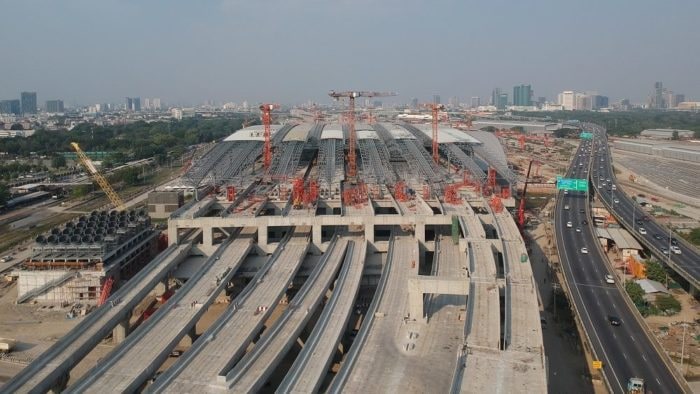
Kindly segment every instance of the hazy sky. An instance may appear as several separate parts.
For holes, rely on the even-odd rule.
[[[400,93],[396,101],[407,102],[412,96],[424,101],[439,93],[445,103],[452,95],[467,103],[470,96],[481,96],[484,102],[494,87],[502,87],[511,97],[513,84],[531,83],[536,95],[554,99],[561,90],[599,91],[614,100],[625,98],[644,102],[656,80],[691,99],[700,100],[700,0],[500,0],[478,1],[456,0],[117,0],[0,0],[0,99],[18,98],[21,90],[37,91],[39,103],[58,97],[72,103],[122,102],[125,96],[159,97],[166,103],[197,103],[203,100],[296,103],[312,100],[327,103],[327,90],[388,90]]]

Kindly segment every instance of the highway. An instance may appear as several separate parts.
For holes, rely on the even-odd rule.
[[[296,227],[296,229],[282,241],[275,252],[258,272],[249,284],[226,311],[193,345],[175,364],[161,375],[148,390],[152,392],[204,392],[225,382],[225,375],[240,358],[263,326],[287,290],[307,252],[309,246],[310,226]]]
[[[668,369],[661,355],[657,353],[651,341],[634,315],[635,311],[630,310],[619,287],[613,284],[606,284],[604,277],[609,271],[595,234],[589,212],[587,195],[573,191],[566,194],[560,192],[555,213],[555,234],[557,247],[570,297],[592,347],[593,358],[603,362],[603,372],[609,387],[615,393],[625,393],[629,377],[640,377],[646,380],[647,390],[656,393],[679,393],[689,389],[677,381],[671,370]],[[582,142],[567,174],[568,178],[586,178],[590,162],[590,142]],[[622,323],[618,326],[612,326],[608,319],[611,315],[617,317]],[[572,227],[565,226],[568,221],[572,221]],[[582,223],[584,219],[589,221],[587,226]],[[583,253],[581,248],[587,248],[588,253]],[[582,232],[575,231],[575,227],[580,227]]]
[[[71,370],[78,363],[96,346],[121,322],[129,317],[133,309],[154,287],[158,282],[162,281],[173,268],[187,257],[192,246],[192,241],[179,245],[172,245],[162,252],[137,274],[111,296],[106,304],[89,314],[84,320],[14,377],[4,386],[0,388],[1,392],[47,392],[55,387],[64,385]]]
[[[639,240],[661,261],[665,262],[676,272],[688,281],[695,289],[700,289],[700,253],[698,249],[688,243],[679,236],[674,234],[669,234],[669,229],[659,223],[648,214],[633,200],[620,190],[612,190],[612,185],[616,185],[610,152],[603,129],[597,128],[597,134],[600,138],[601,143],[594,152],[591,172],[592,182],[600,198],[613,214]],[[671,243],[669,237],[676,238],[681,254],[671,252]],[[640,234],[639,230],[640,226],[646,230],[646,234]],[[649,220],[642,220],[643,216]],[[619,202],[615,203],[616,198]]]
[[[138,390],[157,370],[177,344],[193,327],[218,295],[226,286],[251,249],[256,229],[247,228],[233,235],[212,254],[203,265],[167,303],[112,351],[87,375],[70,387],[68,392],[99,392],[108,386],[112,391],[131,392]]]
[[[334,287],[332,295],[297,358],[278,388],[276,392],[281,393],[304,393],[317,392],[325,376],[337,350],[338,344],[345,329],[356,299],[363,273],[367,246],[363,237],[352,237],[352,251],[349,250],[343,269]]]

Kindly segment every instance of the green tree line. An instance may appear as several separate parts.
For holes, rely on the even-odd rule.
[[[646,129],[654,129],[658,128],[690,130],[695,132],[695,137],[700,139],[700,113],[683,111],[671,112],[640,110],[637,111],[613,112],[573,111],[538,112],[514,112],[513,114],[519,116],[548,118],[553,121],[576,120],[595,123],[606,127],[610,134],[634,136]]]
[[[24,138],[9,138],[0,140],[0,151],[24,157],[29,156],[31,152],[41,155],[53,155],[57,152],[71,151],[70,142],[78,142],[84,151],[107,151],[121,154],[120,158],[132,160],[154,157],[163,157],[170,151],[183,152],[186,146],[207,142],[222,138],[241,128],[244,119],[209,119],[189,118],[178,121],[166,121],[149,123],[141,121],[124,125],[108,126],[99,126],[91,124],[80,124],[71,130],[58,131],[38,130],[34,135]]]

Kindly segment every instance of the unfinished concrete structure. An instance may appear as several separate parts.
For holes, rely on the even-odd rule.
[[[129,333],[118,347],[68,390],[93,393],[109,386],[124,392],[144,388],[152,392],[255,391],[266,385],[284,356],[295,359],[283,380],[272,383],[282,392],[377,392],[389,386],[397,391],[450,392],[483,392],[490,381],[503,380],[496,391],[506,392],[516,387],[528,392],[546,392],[545,366],[536,294],[525,246],[506,208],[514,205],[509,191],[513,176],[491,138],[477,138],[452,129],[440,143],[440,161],[435,163],[426,148],[433,143],[423,127],[391,123],[357,124],[358,177],[347,177],[344,160],[347,131],[341,123],[272,125],[273,160],[266,170],[262,165],[262,130],[259,126],[239,130],[195,160],[183,179],[193,187],[213,191],[173,212],[168,223],[169,257],[177,250],[198,255],[191,259],[167,257],[171,276],[187,282],[144,324]],[[7,389],[23,390],[56,386],[55,377],[68,372],[83,350],[64,343],[11,382]],[[246,278],[244,286],[217,320],[198,337],[192,330],[202,312],[234,277]],[[194,341],[172,366],[153,379],[160,366],[178,341],[189,334]],[[131,304],[116,303],[108,323],[97,319],[90,326],[120,322]],[[148,274],[162,282],[165,257]],[[283,315],[270,327],[263,325],[281,304]],[[304,337],[304,349],[296,355],[289,350],[299,337]],[[360,330],[351,334],[350,322],[361,316]],[[360,283],[374,284],[373,293],[362,294]],[[327,373],[334,360],[340,364],[336,375]],[[308,267],[303,281],[296,280],[306,263]],[[288,291],[296,283],[304,283],[295,294]],[[329,293],[327,302],[320,302],[318,296]],[[369,306],[356,300],[369,296]],[[55,363],[50,357],[55,353],[63,357]]]

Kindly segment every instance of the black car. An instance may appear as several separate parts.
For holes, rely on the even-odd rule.
[[[587,225],[588,223],[588,221],[584,219],[582,222],[582,225]]]
[[[663,238],[663,236],[657,233],[653,235],[653,238],[657,240],[662,240]]]
[[[639,226],[644,225],[645,222],[643,220],[639,219],[637,219],[636,222],[636,224],[641,225]]]
[[[612,326],[620,326],[621,324],[621,322],[619,318],[615,316],[609,315],[608,318],[608,320]]]
[[[670,242],[671,242],[672,245],[677,246],[678,244],[678,242],[676,238],[671,238]]]
[[[580,209],[579,212],[583,214],[584,212],[585,214],[585,209]]]

